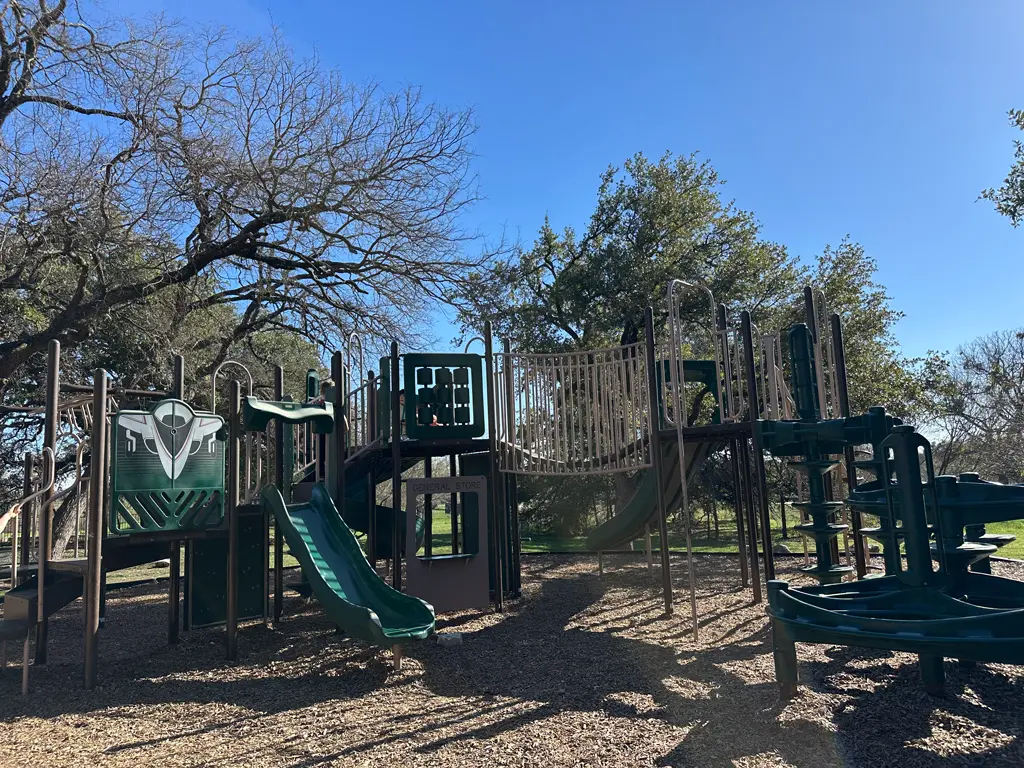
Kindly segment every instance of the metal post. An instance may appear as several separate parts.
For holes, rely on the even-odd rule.
[[[432,557],[433,511],[431,494],[424,494],[424,553],[426,557]],[[432,477],[432,465],[433,457],[429,456],[424,459],[424,478],[428,478]]]
[[[349,423],[348,394],[348,381],[342,352],[336,350],[332,356],[331,375],[335,382],[334,408],[335,412],[335,441],[336,449],[331,459],[334,464],[334,472],[336,476],[335,501],[339,514],[345,520],[345,496],[346,492],[345,465],[347,457]]]
[[[663,595],[666,615],[671,617],[673,610],[666,508],[664,494],[664,468],[657,410],[659,396],[652,307],[647,307],[645,311],[645,359],[647,371],[650,409],[652,421],[650,431],[651,457],[656,480],[656,491],[658,514]]]
[[[227,509],[228,535],[227,575],[226,584],[226,658],[230,661],[237,661],[238,589],[238,521],[241,413],[241,396],[240,383],[234,379],[231,383],[230,394],[228,454]]]
[[[102,552],[106,465],[104,459],[107,454],[106,442],[107,438],[107,375],[105,369],[95,369],[94,374],[93,413],[93,426],[91,440],[88,535],[87,548],[87,567],[85,587],[85,639],[84,679],[86,689],[94,688],[97,677],[98,655],[98,639],[100,624],[100,605],[102,574]]]
[[[453,555],[459,554],[459,505],[457,493],[452,493],[450,497],[451,540],[451,551]],[[456,454],[449,454],[449,475],[453,477],[457,476],[457,463]]]
[[[744,496],[744,503],[746,518],[745,522],[746,526],[747,543],[750,559],[750,574],[753,596],[755,603],[760,603],[762,599],[756,523],[756,514],[754,506],[753,489],[750,467],[749,445],[747,439],[741,439],[736,441],[738,445],[738,461]]]
[[[804,292],[804,299],[806,319],[811,338],[812,356],[814,363],[814,376],[818,390],[820,418],[825,419],[829,417],[828,411],[827,394],[824,382],[824,355],[820,355],[821,345],[819,320],[815,305],[813,288],[805,285]],[[822,476],[824,499],[829,502],[834,501],[834,493],[831,471]],[[832,562],[839,563],[839,545],[838,538],[832,538],[827,545],[830,549]],[[829,514],[828,519],[829,523],[836,523],[835,512]]]
[[[749,583],[749,568],[746,541],[746,527],[744,523],[744,493],[739,466],[739,440],[734,438],[728,442],[735,503],[734,508],[737,532],[742,587],[746,588]],[[716,311],[716,328],[721,337],[723,348],[721,357],[725,361],[729,361],[728,339],[726,334],[727,328],[727,316],[724,304],[718,304]],[[719,419],[724,423],[727,415],[724,411],[726,406],[732,407],[730,369],[727,365],[724,371],[726,378],[720,385],[723,395],[719,402],[723,404]],[[730,412],[729,417],[736,416]],[[755,595],[759,588],[755,587]]]
[[[368,518],[367,545],[369,562],[375,571],[377,566],[377,528],[376,485],[374,471],[367,472],[366,485],[366,496],[368,507]],[[367,375],[367,415],[368,429],[367,444],[373,443],[378,438],[377,415],[377,384],[374,373],[371,369]]]
[[[839,401],[840,417],[851,417],[848,387],[848,383],[844,343],[841,320],[839,314],[831,314],[830,321],[835,361],[835,372]],[[862,525],[861,511],[851,508],[850,512],[853,531],[856,573],[859,579],[865,578],[867,571],[867,556],[864,539],[860,532]],[[844,452],[845,468],[847,480],[848,492],[852,493],[858,486],[853,445],[846,445]]]
[[[274,603],[273,618],[275,626],[280,622],[283,610],[283,550],[284,546],[282,531],[276,519],[274,525]],[[286,503],[290,501],[290,478],[286,477],[284,449],[284,434],[286,426],[281,420],[275,420],[275,466],[274,471],[276,483]],[[280,402],[284,397],[284,372],[282,366],[275,366],[274,377],[274,400]]]
[[[393,513],[391,550],[392,572],[392,585],[395,590],[401,591],[402,582],[401,573],[401,534],[402,530],[401,453],[402,419],[399,382],[400,372],[399,347],[396,340],[391,343],[390,372],[391,430],[392,486],[392,495]]]
[[[40,497],[38,507],[39,513],[38,522],[37,569],[36,573],[39,586],[38,605],[40,619],[36,629],[35,664],[45,664],[47,659],[48,620],[45,612],[44,595],[48,564],[52,556],[52,500],[55,490],[51,488]],[[51,339],[48,346],[47,373],[44,428],[43,433],[43,448],[51,448],[55,459],[57,454],[57,433],[59,417],[60,369],[60,342]]]
[[[504,525],[505,517],[503,510],[497,456],[497,426],[496,393],[494,366],[492,329],[490,321],[486,321],[484,331],[485,355],[485,376],[487,388],[487,410],[490,472],[491,476],[490,489],[492,512],[491,518],[495,524],[491,526],[495,557],[495,606],[499,612],[504,610],[504,567],[505,563],[504,540],[507,532]]]
[[[749,418],[753,456],[755,490],[761,521],[762,547],[764,552],[766,581],[775,579],[774,554],[772,548],[770,510],[769,511],[764,455],[758,423],[758,400],[756,372],[754,367],[753,340],[750,313],[744,310],[741,314],[741,332],[744,348],[744,363],[746,370],[749,406]]]
[[[168,605],[168,642],[172,644],[177,643],[179,639],[180,597],[181,560],[181,544],[180,540],[173,540],[170,545]],[[172,396],[177,399],[184,400],[184,357],[176,354],[173,359],[173,371]]]

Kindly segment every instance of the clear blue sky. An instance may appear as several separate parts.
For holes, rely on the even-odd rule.
[[[726,193],[760,218],[766,235],[806,258],[849,233],[879,261],[881,279],[906,317],[897,330],[907,354],[949,348],[988,331],[1024,325],[1020,296],[1024,282],[1024,229],[1015,230],[976,195],[1003,178],[1011,162],[1014,133],[1005,121],[1008,108],[1024,108],[1024,3],[1019,0],[857,2],[509,2],[256,0],[107,0],[106,7],[136,14],[143,7],[164,7],[182,18],[231,26],[244,33],[262,33],[273,21],[300,51],[316,50],[353,80],[376,79],[384,86],[421,85],[427,98],[454,107],[472,107],[479,125],[476,170],[486,200],[472,211],[466,225],[492,236],[503,231],[529,242],[547,213],[556,227],[583,225],[591,211],[599,172],[635,153],[700,152],[728,182]],[[437,332],[447,342],[451,331],[439,321]]]

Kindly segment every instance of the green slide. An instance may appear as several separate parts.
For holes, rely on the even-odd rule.
[[[378,576],[369,564],[350,528],[345,524],[323,485],[314,485],[309,502],[286,505],[278,488],[272,485],[263,489],[263,499],[271,508],[293,555],[297,558],[327,616],[349,635],[373,644],[390,647],[412,640],[422,640],[431,635],[435,628],[434,609],[426,602],[394,590]]]
[[[657,490],[656,473],[651,469],[646,471],[633,497],[620,512],[591,531],[586,540],[587,549],[594,551],[605,551],[623,547],[644,535],[645,526],[650,525],[656,532],[657,512]],[[663,443],[664,460],[663,464],[668,474],[664,496],[667,511],[671,511],[681,503],[681,490],[678,445],[675,441]],[[703,462],[718,446],[712,442],[691,442],[685,443],[686,462],[688,483],[692,483]]]

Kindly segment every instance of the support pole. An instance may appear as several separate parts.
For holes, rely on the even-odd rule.
[[[226,593],[226,658],[230,661],[237,661],[238,589],[238,519],[241,415],[241,393],[239,380],[232,380],[230,391],[227,499],[228,543]]]
[[[276,627],[280,623],[283,610],[283,537],[279,523],[274,520],[274,599],[273,620]],[[290,478],[286,477],[284,449],[284,439],[285,424],[280,420],[275,420],[274,428],[275,440],[275,481],[286,503],[290,502]],[[282,366],[275,366],[274,377],[274,400],[280,402],[284,397],[284,372]]]
[[[48,621],[44,604],[44,596],[48,565],[52,555],[52,499],[56,489],[51,487],[39,500],[37,563],[38,597],[38,622],[36,630],[35,664],[45,664],[47,659]],[[55,340],[50,340],[48,347],[45,413],[43,436],[43,448],[51,448],[55,460],[57,455],[57,434],[59,415],[60,373],[60,343]],[[100,454],[99,463],[103,463],[102,458],[105,454]]]
[[[851,417],[845,351],[841,320],[839,314],[831,314],[830,321],[836,369],[835,373],[839,400],[840,416]],[[849,508],[853,532],[856,574],[859,579],[865,578],[867,571],[867,555],[864,537],[859,533],[863,526],[860,509]],[[844,459],[848,491],[851,494],[858,486],[857,474],[853,445],[846,445],[844,452]]]
[[[736,441],[739,447],[738,460],[744,498],[746,532],[748,549],[750,558],[750,569],[751,584],[754,602],[759,604],[762,600],[762,596],[756,522],[756,515],[753,496],[753,485],[750,469],[749,445],[747,439],[741,439]]]
[[[391,550],[392,572],[392,587],[397,591],[401,591],[402,582],[401,573],[401,532],[403,527],[401,517],[402,495],[401,490],[401,446],[402,432],[401,423],[402,419],[399,382],[400,374],[399,348],[396,340],[391,343],[390,372],[391,426],[392,490],[393,517]]]
[[[457,493],[452,493],[450,497],[451,540],[451,551],[453,555],[459,554],[459,506]],[[457,463],[456,454],[449,454],[449,473],[451,477],[457,476]]]
[[[91,440],[88,535],[87,546],[87,567],[85,587],[85,639],[84,680],[86,689],[92,689],[96,684],[98,661],[98,640],[100,624],[100,604],[102,573],[102,552],[106,465],[103,459],[107,453],[106,441],[107,399],[107,375],[105,369],[96,369],[94,373],[93,414],[93,426]]]
[[[335,413],[335,449],[330,459],[334,465],[333,472],[336,484],[334,490],[336,497],[335,502],[337,509],[343,520],[345,519],[346,489],[345,466],[348,450],[348,431],[349,427],[348,390],[349,385],[342,352],[336,350],[332,356],[331,375],[335,383],[334,409]],[[375,505],[371,505],[371,515],[375,510]]]
[[[492,510],[491,520],[495,523],[490,526],[495,556],[495,605],[498,612],[504,611],[504,572],[505,558],[504,543],[507,530],[504,525],[505,519],[502,502],[502,490],[500,486],[497,456],[497,435],[496,431],[497,417],[496,389],[492,329],[490,321],[486,321],[484,329],[485,355],[485,372],[486,384],[490,475],[490,498]]]
[[[179,642],[181,558],[181,540],[175,540],[170,543],[169,562],[168,617],[168,644],[174,644]],[[176,354],[173,359],[172,397],[184,400],[185,387],[184,357]]]
[[[764,552],[766,580],[775,580],[774,556],[771,539],[771,522],[767,491],[766,473],[764,461],[764,455],[758,423],[759,419],[757,381],[755,366],[750,312],[744,311],[741,314],[741,332],[744,348],[744,365],[746,372],[750,423],[756,497],[761,520],[762,547]]]
[[[376,572],[378,539],[377,532],[376,485],[373,471],[367,473],[366,481],[366,495],[368,507],[368,521],[367,540],[368,558],[371,566]],[[374,371],[370,370],[367,375],[368,383],[367,412],[368,426],[368,442],[373,443],[378,437],[377,415],[377,384]]]
[[[424,494],[424,553],[427,558],[432,557],[433,511],[432,502],[432,494]],[[432,478],[432,466],[433,456],[427,456],[424,460],[424,478]]]
[[[656,492],[659,527],[663,593],[666,617],[673,614],[673,601],[671,580],[666,507],[664,495],[664,479],[665,475],[660,434],[659,389],[658,383],[652,308],[648,306],[645,311],[645,361],[647,371],[651,420],[650,439],[652,460],[656,481]]]
[[[739,465],[739,440],[735,437],[729,441],[730,462],[735,503],[734,508],[736,524],[742,588],[746,588],[750,582],[750,577],[746,538],[744,499],[744,490]],[[721,359],[727,362],[730,358],[727,330],[728,326],[725,304],[718,304],[716,310],[716,330],[721,336],[722,351]],[[730,367],[726,366],[723,372],[727,378],[720,383],[723,393],[722,401],[727,409],[732,406],[732,386]],[[720,413],[720,419],[724,422],[727,416],[734,416],[734,414]],[[758,585],[754,590],[756,599],[759,588]],[[756,559],[756,549],[752,556]]]

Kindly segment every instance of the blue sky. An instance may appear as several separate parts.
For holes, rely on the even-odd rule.
[[[593,206],[598,176],[604,168],[640,151],[653,155],[699,151],[727,182],[726,193],[761,220],[765,236],[808,258],[848,234],[876,258],[895,307],[907,313],[897,332],[907,354],[951,348],[982,333],[1024,324],[1018,302],[1024,276],[1024,235],[977,198],[981,189],[998,184],[1010,166],[1014,133],[1005,120],[1008,108],[1024,108],[1024,69],[1019,62],[1024,3],[1017,0],[865,2],[489,2],[339,2],[324,0],[106,0],[105,7],[129,13],[160,6],[181,17],[259,34],[274,23],[300,52],[317,49],[323,60],[356,81],[375,79],[386,87],[419,84],[428,98],[452,107],[472,107],[478,123],[476,170],[485,199],[469,215],[465,225],[492,237],[504,231],[529,242],[547,214],[555,227],[583,226]],[[447,343],[452,331],[440,320],[436,332]]]

